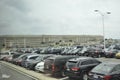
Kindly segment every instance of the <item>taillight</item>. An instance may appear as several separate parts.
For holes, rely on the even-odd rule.
[[[97,49],[95,52],[98,53]]]
[[[81,69],[77,67],[76,67],[71,68],[72,71],[77,71]]]
[[[105,77],[104,75],[104,80],[111,80],[109,79],[113,76],[107,75]]]
[[[55,66],[56,65],[52,64],[52,71],[55,71]]]

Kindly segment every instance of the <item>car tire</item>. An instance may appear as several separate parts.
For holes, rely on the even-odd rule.
[[[69,77],[69,80],[75,80],[74,77]]]
[[[88,80],[88,75],[85,73],[84,73],[82,78],[84,79],[82,80]]]

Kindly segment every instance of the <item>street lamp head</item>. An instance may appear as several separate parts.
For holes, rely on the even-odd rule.
[[[111,14],[111,12],[107,12],[107,14]]]
[[[95,10],[93,11],[98,12],[100,10]]]

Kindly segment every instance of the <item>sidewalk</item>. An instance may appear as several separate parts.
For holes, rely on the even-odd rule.
[[[21,73],[26,74],[33,77],[38,79],[39,80],[60,80],[55,78],[49,76],[49,75],[44,74],[35,72],[31,70],[28,70],[19,66],[15,65],[12,64],[7,62],[1,61],[2,63],[11,67],[15,70],[16,70]]]

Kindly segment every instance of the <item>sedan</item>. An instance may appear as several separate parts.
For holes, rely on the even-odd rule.
[[[105,62],[103,63],[102,63],[97,66],[90,71],[88,75],[88,80],[120,80],[120,63],[114,62],[115,63],[111,62]]]
[[[42,61],[38,63],[37,64],[35,67],[35,71],[42,72],[44,72],[44,61]]]

